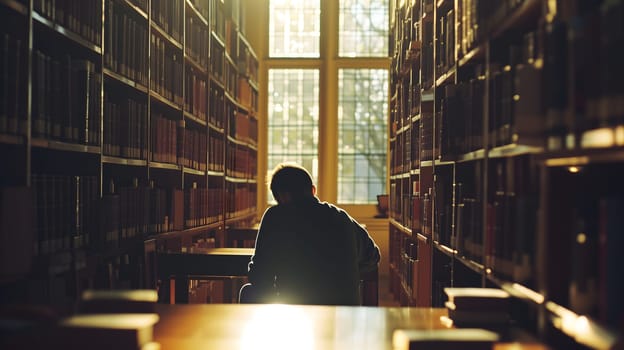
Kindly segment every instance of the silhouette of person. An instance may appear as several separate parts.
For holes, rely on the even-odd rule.
[[[270,182],[270,189],[278,204],[267,209],[263,216],[256,239],[255,251],[248,266],[249,283],[241,288],[239,302],[244,303],[262,303],[275,302],[293,304],[339,305],[360,305],[359,285],[360,273],[370,271],[377,267],[380,257],[379,249],[364,227],[357,222],[344,210],[326,202],[321,202],[316,196],[316,188],[308,171],[299,165],[291,163],[281,163],[274,169]]]

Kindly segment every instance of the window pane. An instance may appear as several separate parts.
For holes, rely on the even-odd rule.
[[[311,174],[315,183],[317,182],[318,170],[318,149],[319,71],[315,69],[270,69],[269,75],[268,154],[268,170],[267,179],[277,164],[287,161],[293,161],[305,167]],[[273,202],[272,196],[269,190],[269,201]]]
[[[320,0],[270,0],[269,47],[269,53],[270,57],[319,57],[320,19]]]
[[[388,30],[389,32],[388,14],[389,2],[384,0],[340,0],[339,28],[339,55],[343,57],[381,57],[388,56]]]
[[[385,193],[386,173],[387,111],[387,89],[388,71],[381,69],[339,69],[339,104],[338,108],[339,138],[338,156],[339,160],[338,179],[338,202],[342,204],[355,204],[376,203],[376,195]]]

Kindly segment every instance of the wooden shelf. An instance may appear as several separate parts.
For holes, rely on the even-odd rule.
[[[412,234],[412,230],[409,228],[404,226],[393,218],[390,218],[389,221],[390,224],[404,233],[411,236]]]
[[[185,1],[187,8],[191,9],[192,13],[198,18],[200,19],[202,23],[206,26],[208,26],[208,21],[190,1],[186,0]]]
[[[40,138],[32,138],[31,143],[32,147],[49,149],[61,151],[76,152],[94,154],[100,154],[100,147],[98,146],[70,143],[59,141]]]
[[[204,171],[186,167],[182,167],[183,173],[186,174],[196,175],[201,176],[205,176],[206,174],[206,172]]]
[[[148,88],[145,86],[141,84],[123,76],[115,72],[108,68],[103,68],[103,72],[104,76],[115,80],[116,81],[124,84],[141,92],[146,93],[148,92]]]
[[[600,149],[596,148],[592,149],[585,149],[569,151],[546,152],[538,156],[539,159],[544,162],[545,165],[550,167],[561,166],[580,166],[598,163],[603,163],[620,162],[624,161],[624,147],[617,147],[613,148],[608,148]]]
[[[157,33],[164,39],[172,46],[180,50],[183,50],[183,45],[169,34],[155,22],[154,21],[150,21],[150,25],[154,30]]]
[[[37,12],[33,12],[32,16],[35,21],[63,36],[84,48],[89,50],[97,54],[102,54],[101,46],[97,45],[68,29],[44,17]]]
[[[543,148],[541,147],[523,145],[512,144],[493,148],[488,151],[488,158],[495,158],[515,156],[527,154],[534,154],[543,152]]]
[[[145,19],[146,21],[148,18],[148,16],[146,12],[138,6],[133,3],[129,0],[123,0],[123,4],[124,3],[138,15]]]
[[[438,241],[434,241],[434,246],[437,250],[450,257],[454,257],[457,252],[457,251],[444,245],[439,243]]]
[[[200,125],[201,126],[205,126],[208,124],[207,121],[206,121],[195,116],[189,112],[185,111],[184,110],[184,114],[185,120],[188,120]]]
[[[462,67],[472,62],[473,60],[482,59],[484,55],[485,51],[483,47],[481,46],[477,46],[477,47],[473,49],[460,58],[458,62],[458,67]]]
[[[454,78],[455,74],[456,73],[455,68],[451,68],[450,70],[446,72],[439,76],[439,77],[436,81],[435,85],[436,87],[440,87],[447,83],[452,83],[451,79]]]
[[[179,171],[181,170],[181,166],[177,164],[168,163],[151,161],[150,160],[149,165],[152,169],[153,168],[163,169]]]
[[[145,257],[157,254],[157,249],[181,250],[192,246],[194,238],[214,235],[220,241],[226,222],[226,205],[240,208],[227,221],[244,223],[255,219],[258,209],[254,203],[226,197],[228,187],[248,187],[251,196],[255,196],[258,186],[256,174],[229,177],[224,170],[234,148],[246,150],[248,163],[257,161],[257,140],[238,139],[228,142],[227,134],[232,134],[228,120],[217,107],[204,119],[184,108],[191,91],[184,91],[194,76],[205,80],[207,102],[252,112],[237,101],[234,86],[241,79],[257,79],[247,76],[259,69],[255,54],[238,27],[228,32],[236,40],[226,43],[214,33],[207,17],[208,8],[196,7],[197,1],[185,0],[172,2],[172,12],[165,16],[150,12],[147,1],[117,0],[98,2],[94,7],[77,0],[77,7],[63,9],[50,2],[43,3],[21,0],[0,0],[0,6],[7,20],[8,49],[19,48],[6,69],[20,68],[16,97],[21,135],[0,134],[0,149],[9,155],[11,166],[0,175],[6,183],[33,194],[38,210],[46,210],[49,225],[33,227],[34,242],[15,251],[32,251],[32,274],[15,276],[10,273],[3,280],[4,285],[15,284],[19,291],[41,289],[19,299],[54,306],[80,296],[83,286],[96,285],[111,289],[155,287],[153,278],[158,269]],[[221,143],[219,149],[208,147],[211,168],[219,171],[205,171],[196,161],[182,166],[175,157],[160,157],[172,162],[152,161],[154,153],[175,143],[184,149],[189,131]],[[173,204],[175,218],[170,216],[169,221],[179,227],[192,209],[186,200],[190,193],[188,184],[194,182],[201,191],[201,203],[215,209],[212,217],[192,221],[210,224],[163,233],[147,232],[161,230],[164,225],[151,226],[147,219],[164,224],[166,210],[159,206]],[[188,52],[192,45],[183,34],[188,27],[184,14],[193,17],[193,25],[201,37],[192,38],[214,49],[211,57]],[[149,160],[113,155],[108,148],[138,147],[134,141],[140,141],[143,155],[149,154]],[[234,52],[244,42],[248,47],[246,61],[251,70],[239,74],[235,57],[225,54]],[[225,93],[225,83],[211,80],[215,62],[229,65],[229,91]],[[176,71],[165,87],[148,79],[164,72],[173,60],[182,71]],[[162,60],[149,60],[150,37],[156,37],[169,55]],[[136,33],[121,23],[111,23],[111,15],[122,16],[143,29]],[[59,137],[59,133],[76,133],[76,127],[85,135],[73,140]],[[56,76],[70,74],[62,87]],[[163,115],[169,123],[156,123],[154,117]],[[1,294],[17,298],[17,289]],[[77,139],[97,140],[107,141],[87,144]],[[250,86],[258,92],[258,83],[250,80]],[[178,129],[179,133],[166,133],[167,127]],[[120,278],[108,279],[97,270]],[[65,112],[71,108],[71,117],[56,114]],[[70,236],[67,230],[73,227],[76,232]],[[35,282],[28,281],[30,277],[40,278]],[[136,59],[144,61],[135,68]],[[137,230],[128,229],[127,222]],[[32,74],[28,68],[33,61]]]
[[[8,134],[0,134],[0,144],[24,145],[25,143],[24,136]]]
[[[207,68],[201,65],[201,63],[196,61],[195,59],[191,57],[185,52],[184,55],[185,62],[195,69],[195,71],[200,73],[205,76],[208,72]]]
[[[174,102],[164,97],[157,92],[152,90],[150,90],[149,95],[152,99],[165,105],[175,110],[176,111],[182,112],[183,108],[181,106]]]
[[[146,160],[124,158],[120,157],[103,155],[102,158],[102,162],[104,163],[121,165],[136,166],[144,166],[148,165]]]

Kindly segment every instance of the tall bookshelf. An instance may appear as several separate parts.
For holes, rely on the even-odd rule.
[[[620,177],[624,158],[621,101],[621,44],[623,1],[463,0],[394,0],[391,30],[390,173],[390,257],[391,290],[403,306],[443,306],[446,299],[443,287],[501,287],[515,297],[514,320],[561,348],[603,347],[624,333],[624,308],[619,296],[624,291],[618,273],[624,265],[615,252],[624,247],[621,236],[622,222],[618,217],[624,199]]]
[[[153,259],[156,252],[190,252],[198,248],[225,245],[225,228],[251,225],[256,217],[257,107],[257,58],[242,29],[244,9],[238,1],[206,0],[92,0],[86,1],[0,0],[1,72],[0,152],[4,165],[0,170],[2,202],[0,224],[3,247],[2,294],[9,300],[57,304],[71,302],[84,288],[155,288]]]

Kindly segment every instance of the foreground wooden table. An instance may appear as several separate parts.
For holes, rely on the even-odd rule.
[[[405,328],[422,329],[440,329],[448,327],[441,321],[447,314],[446,309],[438,308],[400,308],[263,305],[210,304],[196,305],[169,305],[159,304],[156,309],[161,317],[154,330],[155,340],[160,343],[163,350],[174,349],[302,349],[306,350],[319,349],[392,349],[392,334],[395,329]],[[495,350],[543,350],[548,348],[538,344],[501,343],[494,346]]]

